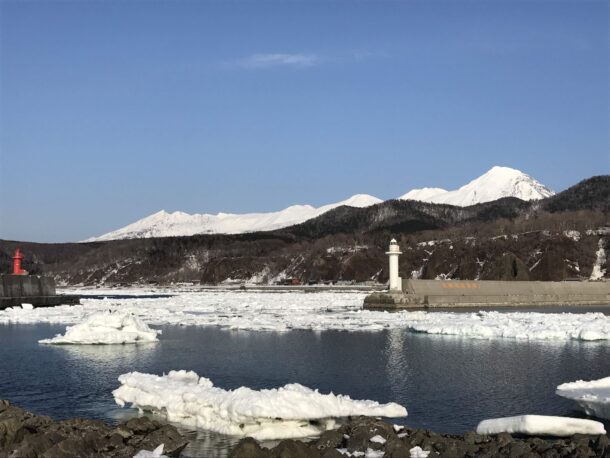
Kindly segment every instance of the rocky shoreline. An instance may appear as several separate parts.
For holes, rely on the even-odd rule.
[[[481,458],[503,457],[518,458],[532,458],[536,457],[551,458],[567,457],[578,458],[593,457],[610,458],[610,439],[607,435],[593,436],[577,435],[567,438],[518,437],[506,433],[490,436],[467,432],[462,436],[441,434],[425,430],[412,429],[407,427],[399,428],[381,420],[368,417],[358,417],[351,420],[340,428],[323,433],[318,439],[308,442],[293,440],[284,440],[272,448],[265,448],[252,438],[243,438],[230,454],[230,458],[343,458],[347,456],[367,458],[446,458],[460,458],[464,457]]]
[[[569,438],[524,437],[503,433],[491,436],[468,432],[461,436],[396,426],[379,419],[368,417],[355,417],[338,429],[324,432],[318,439],[307,441],[287,439],[271,448],[263,447],[253,438],[244,438],[229,452],[229,458],[343,458],[347,456],[367,458],[460,458],[464,457],[557,458],[563,457],[580,458],[591,457],[610,458],[610,438],[606,436],[575,435]],[[47,416],[38,416],[0,399],[0,458],[78,458],[82,457],[119,458],[130,458],[143,450],[151,451],[163,444],[163,454],[170,457],[179,457],[187,442],[174,426],[145,417],[134,418],[112,427],[98,420],[78,419],[55,421]]]
[[[113,427],[107,425],[101,421],[88,419],[74,419],[55,421],[50,417],[37,415],[12,405],[7,400],[0,400],[0,458],[79,458],[83,457],[116,458],[131,458],[142,450],[152,451],[159,445],[164,444],[163,455],[177,458],[188,443],[174,426],[157,422],[146,417],[134,418]]]

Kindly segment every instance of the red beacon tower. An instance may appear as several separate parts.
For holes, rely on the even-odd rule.
[[[24,259],[22,254],[21,253],[19,247],[18,250],[17,248],[13,257],[13,275],[26,275],[27,273],[26,271],[22,269],[21,264],[23,259]]]

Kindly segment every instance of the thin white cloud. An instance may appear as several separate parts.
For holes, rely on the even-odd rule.
[[[313,54],[298,54],[276,53],[270,53],[268,54],[254,54],[240,61],[241,65],[248,68],[263,68],[282,67],[305,68],[314,66],[319,64],[320,60],[318,56]]]

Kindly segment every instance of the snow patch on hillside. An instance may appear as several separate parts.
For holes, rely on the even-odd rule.
[[[369,400],[353,400],[348,396],[321,393],[296,383],[273,389],[254,390],[246,387],[241,387],[234,390],[226,390],[214,386],[212,381],[191,371],[180,370],[161,376],[136,372],[124,374],[119,377],[120,387],[113,392],[116,403],[122,407],[129,404],[138,409],[164,415],[171,421],[228,435],[253,437],[259,440],[312,437],[335,427],[338,419],[361,415],[369,416],[402,417],[407,415],[406,409],[395,403],[382,404]]]
[[[592,272],[590,276],[590,280],[600,280],[604,277],[606,273],[606,269],[602,267],[606,262],[606,255],[604,247],[604,239],[600,238],[598,242],[598,249],[596,252],[596,260],[593,266]]]
[[[440,188],[432,188],[414,189],[398,198],[408,200],[416,200],[433,203],[461,206],[467,206],[491,201],[506,197],[515,197],[526,201],[542,199],[554,195],[553,191],[521,171],[507,167],[495,166],[484,174],[458,189],[453,191],[446,191]]]
[[[564,232],[563,230],[563,235],[568,238],[576,242],[578,242],[581,238],[581,234],[579,231],[575,230],[565,230]]]

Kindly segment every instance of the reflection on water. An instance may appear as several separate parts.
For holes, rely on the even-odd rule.
[[[86,365],[93,371],[97,371],[107,365],[114,365],[118,364],[127,365],[134,364],[137,360],[142,361],[150,358],[155,349],[157,342],[144,342],[132,345],[49,345],[50,350],[58,353],[57,357],[61,357],[78,365]]]
[[[610,347],[609,343],[568,341],[555,342],[517,341],[506,339],[487,340],[408,333],[401,329],[379,332],[323,332],[295,331],[284,333],[237,332],[212,328],[186,327],[164,327],[160,342],[150,344],[105,346],[57,346],[39,345],[37,341],[63,331],[64,326],[36,325],[0,325],[0,396],[35,412],[61,418],[80,416],[98,418],[115,423],[138,414],[134,409],[118,409],[111,394],[118,386],[117,377],[124,372],[137,371],[161,374],[173,369],[193,370],[210,379],[218,386],[229,390],[244,385],[256,389],[277,387],[294,381],[327,392],[347,394],[353,398],[402,403],[408,408],[409,417],[396,421],[440,431],[458,433],[471,429],[483,418],[530,413],[573,416],[574,403],[553,394],[558,383],[580,379],[596,379],[610,375]],[[192,442],[184,453],[188,456],[224,457],[236,438],[180,427]]]

